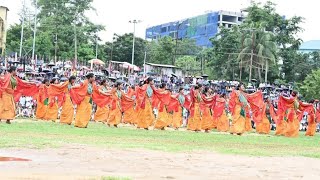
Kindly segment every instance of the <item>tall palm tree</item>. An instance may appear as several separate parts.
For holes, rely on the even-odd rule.
[[[275,56],[277,49],[275,42],[273,42],[273,34],[270,32],[265,31],[264,29],[259,27],[260,28],[255,28],[245,29],[244,32],[243,36],[242,49],[238,56],[238,60],[245,61],[249,68],[249,82],[251,82],[252,78],[252,67],[254,67],[258,68],[259,73],[260,71],[260,67],[262,70],[264,65],[266,66],[265,75],[265,82],[267,82],[267,75],[269,67],[270,62],[275,63],[276,56]]]

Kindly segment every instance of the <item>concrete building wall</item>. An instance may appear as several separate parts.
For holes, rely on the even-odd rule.
[[[8,23],[7,20],[7,16],[8,8],[3,6],[0,6],[0,48],[1,56],[3,56],[5,51],[6,40],[7,28]]]

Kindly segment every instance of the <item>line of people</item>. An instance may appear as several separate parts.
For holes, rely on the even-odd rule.
[[[271,103],[263,100],[263,94],[259,91],[252,94],[245,93],[244,85],[240,84],[230,95],[214,93],[210,87],[197,85],[191,89],[189,94],[185,95],[183,88],[180,88],[178,93],[173,93],[169,91],[164,83],[157,89],[154,85],[152,77],[146,78],[143,84],[131,87],[125,93],[123,90],[123,82],[117,82],[112,86],[104,79],[100,84],[96,84],[94,74],[90,73],[86,75],[86,80],[80,84],[76,84],[76,76],[71,76],[67,82],[61,83],[55,79],[50,82],[45,79],[41,85],[24,81],[16,77],[16,71],[15,67],[10,67],[7,74],[0,78],[0,119],[6,120],[8,124],[15,116],[15,103],[22,95],[27,96],[31,96],[37,100],[36,118],[40,120],[49,120],[56,121],[58,118],[58,112],[61,107],[60,119],[60,123],[70,125],[74,122],[74,127],[86,128],[94,113],[93,120],[105,123],[110,126],[116,127],[121,123],[125,123],[134,125],[138,128],[147,129],[151,127],[162,130],[169,126],[179,130],[183,123],[183,111],[187,111],[189,114],[187,121],[187,129],[194,132],[202,131],[209,132],[213,129],[223,132],[240,135],[246,132],[252,132],[252,121],[256,124],[256,133],[266,134],[270,134],[270,122],[267,116],[268,111],[277,126],[276,131],[276,135],[283,135],[289,137],[297,137],[299,133],[299,123],[303,114],[307,113],[309,126],[306,135],[310,136],[314,136],[316,131],[316,125],[319,120],[319,110],[317,106],[314,106],[315,102],[305,103],[297,101],[297,93],[295,92],[288,98],[280,96],[276,111]],[[92,109],[93,102],[97,106],[96,111],[92,113]],[[154,113],[153,109],[157,109],[158,113]]]

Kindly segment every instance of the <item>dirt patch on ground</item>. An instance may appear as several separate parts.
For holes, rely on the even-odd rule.
[[[303,179],[320,179],[320,159],[315,159],[300,157],[252,157],[233,155],[224,155],[216,153],[204,152],[178,153],[172,153],[139,149],[133,149],[125,150],[100,148],[83,145],[72,144],[64,147],[51,149],[0,149],[0,156],[6,156],[30,159],[33,161],[25,162],[0,162],[0,179],[99,179],[104,176],[128,177],[132,179],[220,179]]]

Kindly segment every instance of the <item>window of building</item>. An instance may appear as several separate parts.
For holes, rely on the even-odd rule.
[[[167,27],[162,27],[161,29],[161,33],[163,33],[167,32]]]

